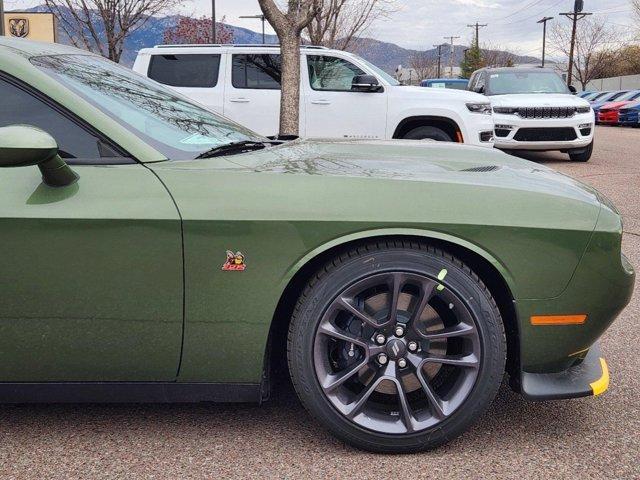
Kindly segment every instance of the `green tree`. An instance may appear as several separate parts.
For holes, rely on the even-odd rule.
[[[473,72],[480,68],[484,67],[483,55],[482,51],[480,47],[474,39],[470,48],[466,51],[463,59],[460,65],[461,71],[461,76],[465,78],[469,78]]]

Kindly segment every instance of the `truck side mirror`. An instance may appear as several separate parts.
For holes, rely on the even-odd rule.
[[[377,78],[372,75],[356,75],[352,81],[352,91],[369,92],[376,92],[380,90],[380,85]]]
[[[42,174],[43,183],[51,187],[64,187],[76,183],[79,177],[58,154],[58,145],[54,138],[46,132],[34,126],[26,125],[14,125],[0,128],[0,168],[10,168],[32,166],[38,166]]]

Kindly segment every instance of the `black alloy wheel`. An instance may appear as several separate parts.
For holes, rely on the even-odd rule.
[[[491,402],[503,377],[505,350],[504,332],[499,312],[487,289],[465,265],[443,252],[423,245],[386,242],[380,245],[364,247],[334,261],[310,283],[295,311],[289,335],[289,363],[294,384],[303,404],[335,434],[351,444],[373,451],[397,452],[416,451],[434,447],[461,433]]]

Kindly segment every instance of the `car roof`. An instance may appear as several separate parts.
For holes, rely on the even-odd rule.
[[[531,73],[543,72],[548,73],[556,73],[556,71],[548,68],[528,67],[486,67],[479,70],[480,71],[485,71],[494,73],[505,72]]]
[[[58,43],[32,41],[14,37],[0,36],[0,47],[8,47],[1,49],[4,54],[9,55],[13,54],[28,58],[36,56],[63,54],[77,54],[96,55],[88,51],[80,50],[74,47]]]
[[[154,54],[161,55],[164,49],[173,51],[174,50],[178,51],[183,50],[187,51],[198,50],[230,51],[237,49],[274,50],[280,50],[280,44],[160,44],[153,47],[140,49],[139,53],[149,54],[154,55]],[[308,51],[337,51],[328,47],[312,45],[301,45],[301,50]]]

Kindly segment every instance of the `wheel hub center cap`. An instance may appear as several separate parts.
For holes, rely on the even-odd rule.
[[[405,356],[407,349],[405,344],[402,340],[396,339],[391,339],[387,344],[386,348],[388,357],[394,360]]]

